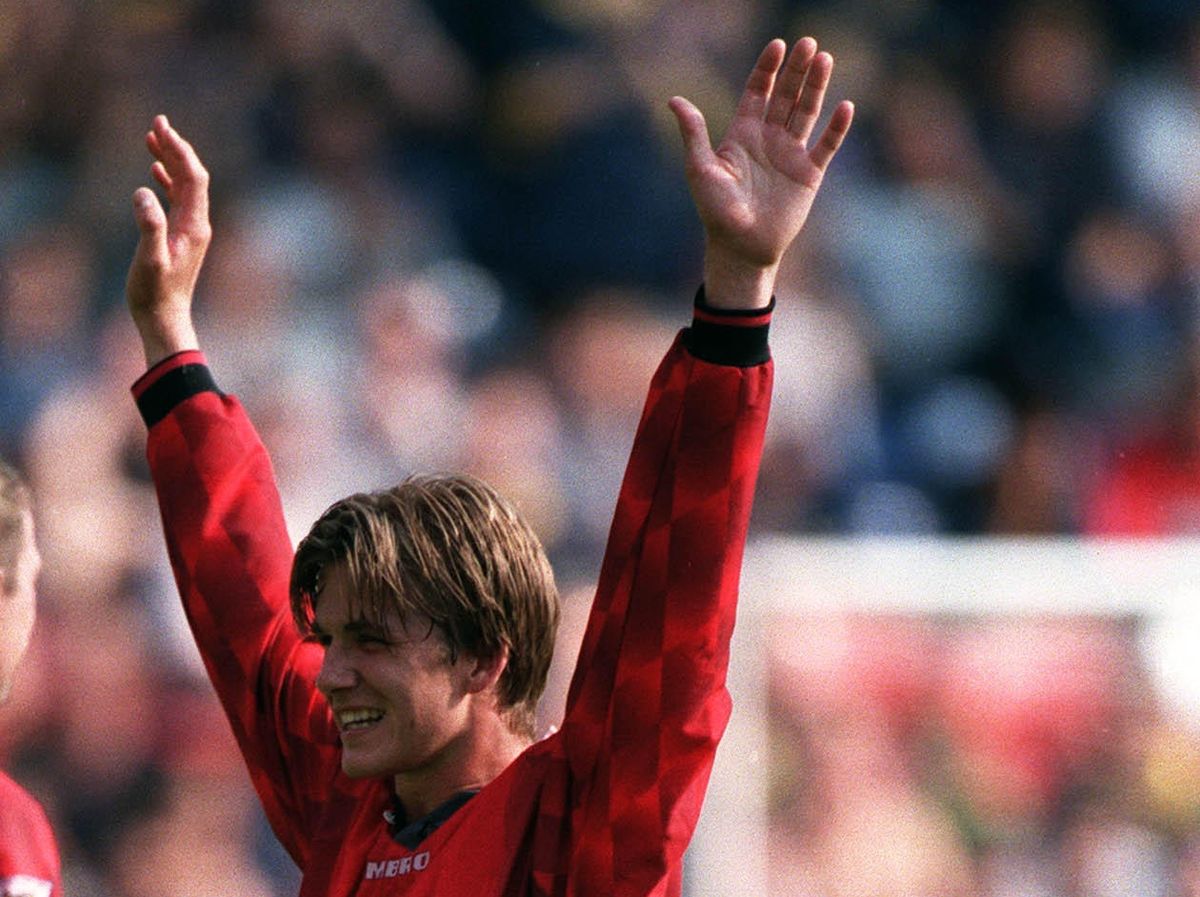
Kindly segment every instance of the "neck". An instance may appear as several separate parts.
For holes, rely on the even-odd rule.
[[[503,772],[530,744],[529,739],[514,733],[497,718],[495,727],[485,727],[488,731],[473,729],[443,750],[433,762],[424,767],[397,774],[392,781],[395,793],[409,821],[423,817],[460,792],[481,789]]]

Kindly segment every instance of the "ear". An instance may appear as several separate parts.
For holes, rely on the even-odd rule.
[[[470,666],[466,681],[466,690],[470,693],[481,693],[495,687],[507,667],[509,656],[508,646],[503,646],[491,656],[469,658]]]

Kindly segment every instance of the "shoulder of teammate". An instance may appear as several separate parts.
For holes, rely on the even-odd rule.
[[[60,861],[57,845],[45,809],[26,789],[0,771],[0,893],[32,894],[41,897],[50,897],[60,877]],[[13,889],[19,884],[20,890]]]

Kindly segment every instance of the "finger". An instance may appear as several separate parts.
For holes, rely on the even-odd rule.
[[[788,126],[791,133],[802,142],[807,141],[812,133],[820,114],[826,90],[832,73],[833,59],[829,53],[822,51],[815,55],[808,69],[800,95]]]
[[[153,142],[154,146],[152,150],[160,160],[176,163],[182,160],[177,145],[172,145],[170,138],[173,129],[166,116],[161,114],[154,117],[151,130],[148,136],[148,142]]]
[[[155,116],[153,131],[156,146],[160,151],[158,158],[172,182],[172,220],[178,220],[182,226],[199,229],[208,225],[208,195],[209,175],[194,149],[170,124],[165,116]]]
[[[147,264],[161,268],[167,264],[169,257],[167,245],[167,225],[165,212],[154,193],[147,188],[143,187],[135,191],[133,198],[133,209],[135,221],[140,231],[139,241],[135,254],[135,263]]]
[[[836,108],[829,122],[817,143],[809,152],[810,158],[814,165],[823,172],[825,171],[840,147],[850,129],[854,112],[853,103],[847,100],[841,102]]]
[[[804,37],[796,43],[787,62],[779,76],[766,111],[766,122],[786,127],[804,83],[806,73],[817,50],[817,43],[812,37]]]
[[[705,166],[712,159],[713,153],[706,123],[702,114],[692,103],[681,97],[673,97],[668,104],[677,121],[683,140],[689,170],[697,170]]]
[[[187,176],[196,176],[205,169],[192,145],[170,125],[165,116],[159,115],[154,119],[154,128],[148,136],[148,144],[158,160],[164,163],[172,177]]]
[[[151,167],[151,173],[155,180],[162,186],[169,196],[171,195],[173,182],[164,165],[159,161],[155,161]]]
[[[173,153],[168,141],[168,134],[171,128],[166,117],[158,114],[153,120],[151,129],[146,136],[147,146],[154,158],[166,164],[173,166],[179,166],[182,160],[178,153]]]
[[[739,117],[748,117],[761,122],[778,72],[786,51],[786,44],[778,38],[769,42],[761,53],[747,81],[735,114]]]

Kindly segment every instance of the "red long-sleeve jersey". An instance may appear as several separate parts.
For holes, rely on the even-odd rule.
[[[150,429],[148,450],[171,560],[191,626],[273,829],[304,873],[300,893],[304,895],[383,895],[486,897],[493,895],[679,895],[683,852],[697,821],[716,746],[731,711],[725,679],[740,567],[770,396],[772,369],[765,344],[769,313],[717,313],[699,304],[692,325],[676,340],[654,377],[623,483],[593,606],[560,730],[534,745],[412,849],[394,839],[384,816],[393,801],[390,780],[351,780],[341,772],[337,734],[325,701],[315,688],[321,649],[301,639],[290,616],[288,588],[292,551],[268,457],[237,399],[219,393],[199,352],[182,353],[155,366],[133,388]]]
[[[58,897],[61,893],[61,870],[58,849],[47,817],[41,805],[27,791],[6,775],[0,771],[0,897]]]

